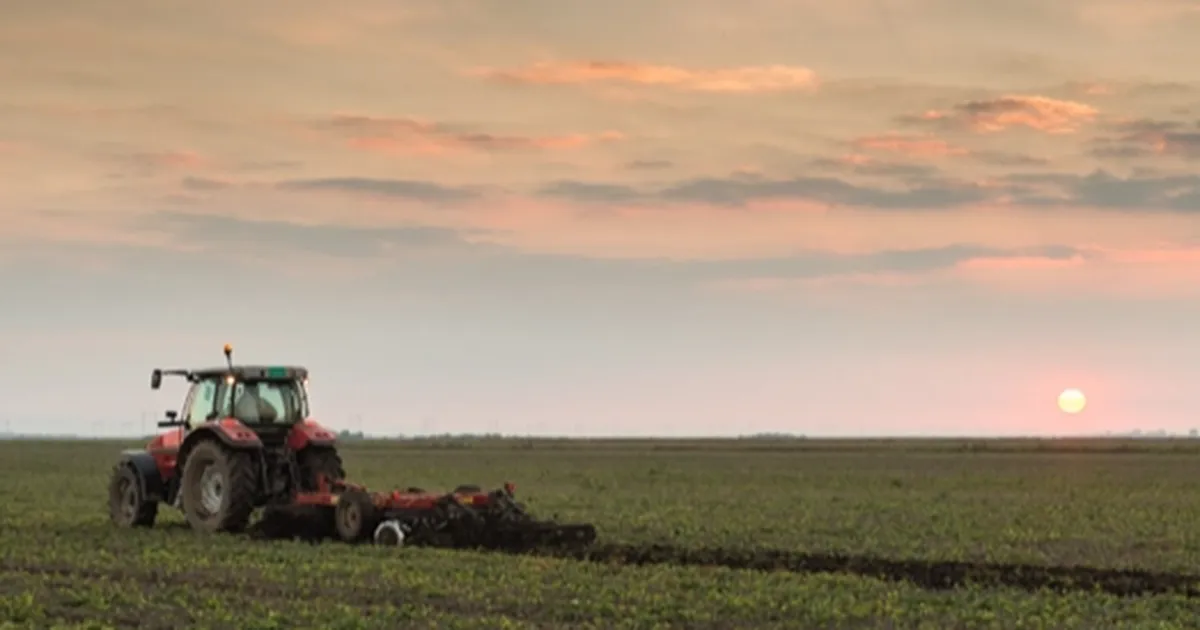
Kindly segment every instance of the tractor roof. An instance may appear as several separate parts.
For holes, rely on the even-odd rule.
[[[235,365],[231,368],[227,366],[196,369],[190,370],[191,374],[198,378],[206,378],[221,377],[232,374],[236,378],[240,380],[291,380],[307,378],[308,372],[306,368],[301,366]]]
[[[191,382],[231,376],[238,380],[254,380],[277,381],[306,380],[308,376],[307,368],[299,366],[233,365],[232,360],[233,345],[225,344],[224,349],[227,365],[223,367],[218,367],[195,369],[154,369],[151,376],[151,388],[156,390],[160,388],[163,376],[182,376]]]
[[[158,389],[163,376],[182,376],[191,382],[216,378],[222,378],[231,375],[237,380],[252,381],[256,380],[277,381],[304,380],[309,376],[306,368],[298,366],[233,365],[229,366],[197,369],[155,369],[152,374],[151,381],[151,389]]]

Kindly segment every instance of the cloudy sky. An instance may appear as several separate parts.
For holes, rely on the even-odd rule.
[[[151,393],[146,383],[152,366],[216,364],[227,340],[245,362],[300,362],[312,368],[316,411],[328,424],[373,432],[470,431],[612,434],[725,434],[783,431],[812,435],[1066,433],[1200,425],[1194,399],[1200,366],[1200,5],[1193,0],[739,0],[438,0],[203,2],[7,0],[0,9],[0,417],[13,431],[130,431],[180,398],[179,384]],[[1057,412],[1055,396],[1071,385],[1088,392],[1091,406],[1077,417]]]

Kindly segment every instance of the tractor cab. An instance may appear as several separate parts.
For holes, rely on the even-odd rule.
[[[309,416],[308,371],[302,366],[234,366],[231,359],[232,347],[226,346],[227,365],[223,367],[192,370],[169,370],[155,369],[151,376],[151,389],[160,389],[164,376],[182,376],[191,384],[180,411],[166,411],[166,420],[159,423],[160,427],[183,427],[189,431],[214,420],[233,419],[256,433],[278,433],[306,421]]]

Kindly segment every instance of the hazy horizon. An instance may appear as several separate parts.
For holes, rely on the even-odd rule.
[[[1177,0],[1066,0],[1056,3],[925,0],[744,0],[735,11],[711,0],[618,0],[608,3],[362,0],[338,8],[314,1],[171,5],[140,0],[39,2],[14,0],[0,8],[0,417],[13,432],[89,434],[152,423],[183,400],[179,382],[149,390],[151,368],[219,365],[222,343],[234,343],[239,362],[304,364],[312,370],[314,416],[335,428],[378,434],[732,435],[775,432],[820,436],[1100,434],[1138,429],[1186,433],[1198,421],[1193,393],[1200,373],[1200,66],[1200,7]],[[1055,407],[1060,390],[1082,388],[1090,406],[1073,417]]]

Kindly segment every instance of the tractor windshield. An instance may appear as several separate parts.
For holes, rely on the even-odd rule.
[[[239,381],[233,384],[232,396],[222,395],[221,400],[227,411],[224,415],[232,416],[247,424],[293,424],[303,421],[308,415],[307,402],[303,384],[293,380],[263,380],[259,381]]]

